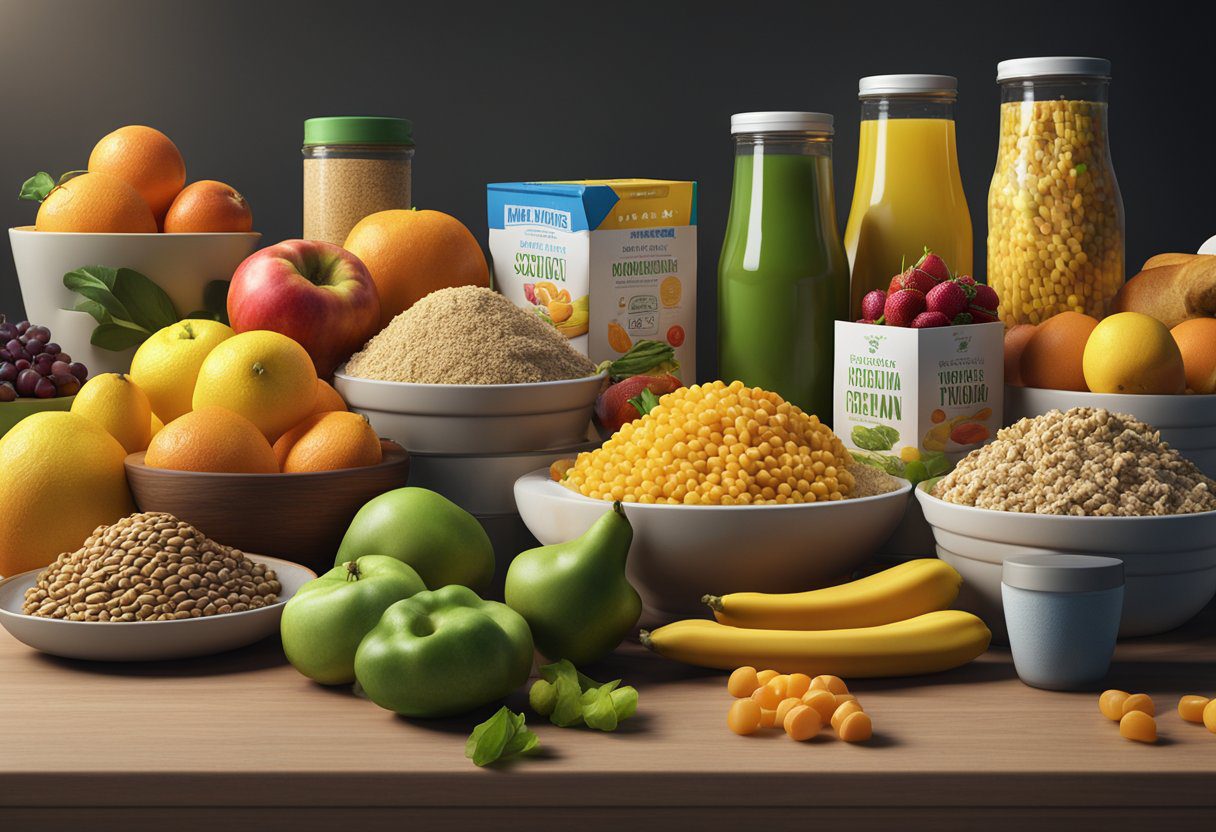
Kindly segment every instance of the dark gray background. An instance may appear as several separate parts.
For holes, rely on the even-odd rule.
[[[896,72],[945,72],[959,77],[958,135],[962,173],[975,228],[977,270],[982,274],[986,193],[996,151],[998,94],[994,65],[1002,58],[1057,54],[1099,55],[1113,60],[1112,145],[1127,215],[1129,271],[1160,250],[1192,251],[1216,230],[1213,188],[1216,183],[1216,43],[1206,3],[921,2],[683,3],[373,3],[356,0],[269,2],[134,0],[0,0],[0,95],[5,115],[0,138],[0,216],[7,226],[31,223],[37,206],[14,199],[20,182],[38,169],[58,172],[83,167],[96,139],[124,123],[149,123],[170,135],[185,155],[189,177],[226,180],[248,197],[265,243],[300,234],[301,122],[310,115],[402,114],[416,123],[415,205],[452,212],[486,242],[485,182],[548,178],[653,177],[700,181],[699,325],[701,378],[714,375],[715,268],[728,206],[732,155],[728,124],[731,112],[770,109],[822,110],[837,115],[836,197],[842,229],[851,197],[857,145],[856,81],[861,75]],[[20,301],[10,256],[0,258],[0,311],[20,315]]]

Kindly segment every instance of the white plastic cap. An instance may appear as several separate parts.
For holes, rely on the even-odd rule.
[[[940,94],[957,94],[957,78],[953,76],[929,74],[889,74],[863,77],[859,82],[859,97],[891,95]]]
[[[1010,59],[999,62],[997,68],[997,82],[1011,80],[1044,77],[1079,76],[1103,78],[1110,78],[1111,64],[1109,60],[1101,58],[1065,56]]]
[[[834,134],[834,119],[831,114],[812,112],[782,111],[764,111],[760,112],[740,113],[731,116],[731,134],[745,133],[788,132],[806,132]]]

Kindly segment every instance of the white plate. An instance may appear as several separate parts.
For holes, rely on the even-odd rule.
[[[228,614],[178,620],[139,622],[81,622],[30,616],[21,612],[26,590],[35,584],[42,569],[31,570],[0,581],[0,624],[22,643],[42,652],[67,658],[100,661],[151,661],[190,658],[224,652],[252,644],[277,632],[284,605],[302,585],[317,576],[311,570],[288,561],[257,555],[247,555],[251,560],[272,567],[282,587],[278,602],[267,607]]]

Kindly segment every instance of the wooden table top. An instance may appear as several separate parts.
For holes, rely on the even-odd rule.
[[[200,807],[238,817],[300,812],[321,828],[335,817],[394,818],[396,809],[428,821],[427,828],[463,828],[440,820],[459,817],[472,824],[481,812],[504,828],[536,829],[540,816],[571,819],[590,806],[638,829],[700,814],[723,820],[738,812],[753,820],[811,808],[821,820],[849,809],[844,818],[916,818],[921,810],[1002,828],[988,807],[1004,807],[999,818],[1070,817],[1142,818],[1147,829],[1168,810],[1178,830],[1190,818],[1216,818],[1216,735],[1179,719],[1175,704],[1182,693],[1216,694],[1216,611],[1215,606],[1175,634],[1120,644],[1108,685],[1154,695],[1161,740],[1155,747],[1125,741],[1097,709],[1095,694],[1036,691],[1017,681],[1008,653],[995,649],[961,670],[929,677],[857,681],[851,686],[875,721],[875,739],[867,745],[845,745],[826,731],[811,743],[795,743],[777,731],[739,738],[726,731],[724,675],[674,664],[629,644],[591,673],[598,679],[622,678],[640,690],[639,713],[614,734],[556,728],[532,713],[527,720],[542,738],[543,755],[481,771],[463,757],[464,738],[484,714],[442,721],[406,721],[344,690],[314,686],[284,662],[276,638],[240,651],[198,660],[142,665],[93,664],[46,657],[0,633],[0,818],[59,819],[160,817],[161,829],[178,806]],[[518,711],[527,707],[523,691],[508,703]]]

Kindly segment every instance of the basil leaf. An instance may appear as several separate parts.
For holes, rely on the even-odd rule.
[[[151,333],[177,322],[180,317],[167,293],[153,281],[141,273],[128,268],[118,268],[112,290],[115,297],[119,298],[132,314],[123,317],[138,324]]]
[[[100,266],[80,267],[64,275],[63,282],[65,287],[102,306],[112,317],[130,321],[134,320],[126,307],[113,292],[118,270]]]
[[[618,721],[622,721],[632,716],[636,713],[639,698],[637,690],[631,686],[624,686],[612,691],[610,696]]]
[[[607,732],[614,731],[618,724],[617,712],[613,705],[611,697],[612,690],[607,686],[587,692],[584,696],[583,718],[586,725],[590,728]]]
[[[534,712],[542,716],[548,716],[553,713],[556,706],[557,692],[555,685],[541,678],[533,684],[529,691],[529,703]]]
[[[466,742],[465,755],[479,766],[484,766],[500,758],[514,733],[514,729],[510,719],[511,714],[508,707],[504,706],[490,718],[476,726]]]
[[[582,692],[577,681],[567,676],[558,678],[555,684],[556,694],[556,701],[554,709],[550,716],[550,721],[559,727],[568,727],[578,724],[582,719]]]
[[[863,425],[856,425],[851,429],[850,438],[853,444],[861,449],[874,451],[886,449],[881,447],[882,442],[881,438],[874,434],[871,429]]]
[[[99,303],[86,299],[82,299],[73,307],[73,311],[84,312],[90,315],[99,323],[108,323],[112,321],[111,317]]]
[[[900,438],[900,432],[892,427],[885,425],[878,425],[873,428],[873,432],[882,438],[887,443],[885,448],[879,450],[888,450],[893,448]]]
[[[57,185],[54,179],[48,172],[40,171],[23,183],[19,191],[18,199],[24,200],[42,202]]]
[[[528,754],[539,746],[539,739],[535,733],[526,728],[525,716],[521,713],[517,714],[508,711],[512,731],[512,735],[505,746],[501,756],[504,758],[521,754]]]
[[[538,669],[542,679],[555,684],[559,679],[564,678],[568,679],[581,689],[583,678],[595,685],[598,684],[581,674],[569,660],[563,659],[557,662],[542,666]]]
[[[150,334],[138,328],[134,328],[127,322],[116,322],[100,323],[93,332],[90,341],[92,345],[108,350],[118,352],[127,350],[138,346],[144,342]]]

